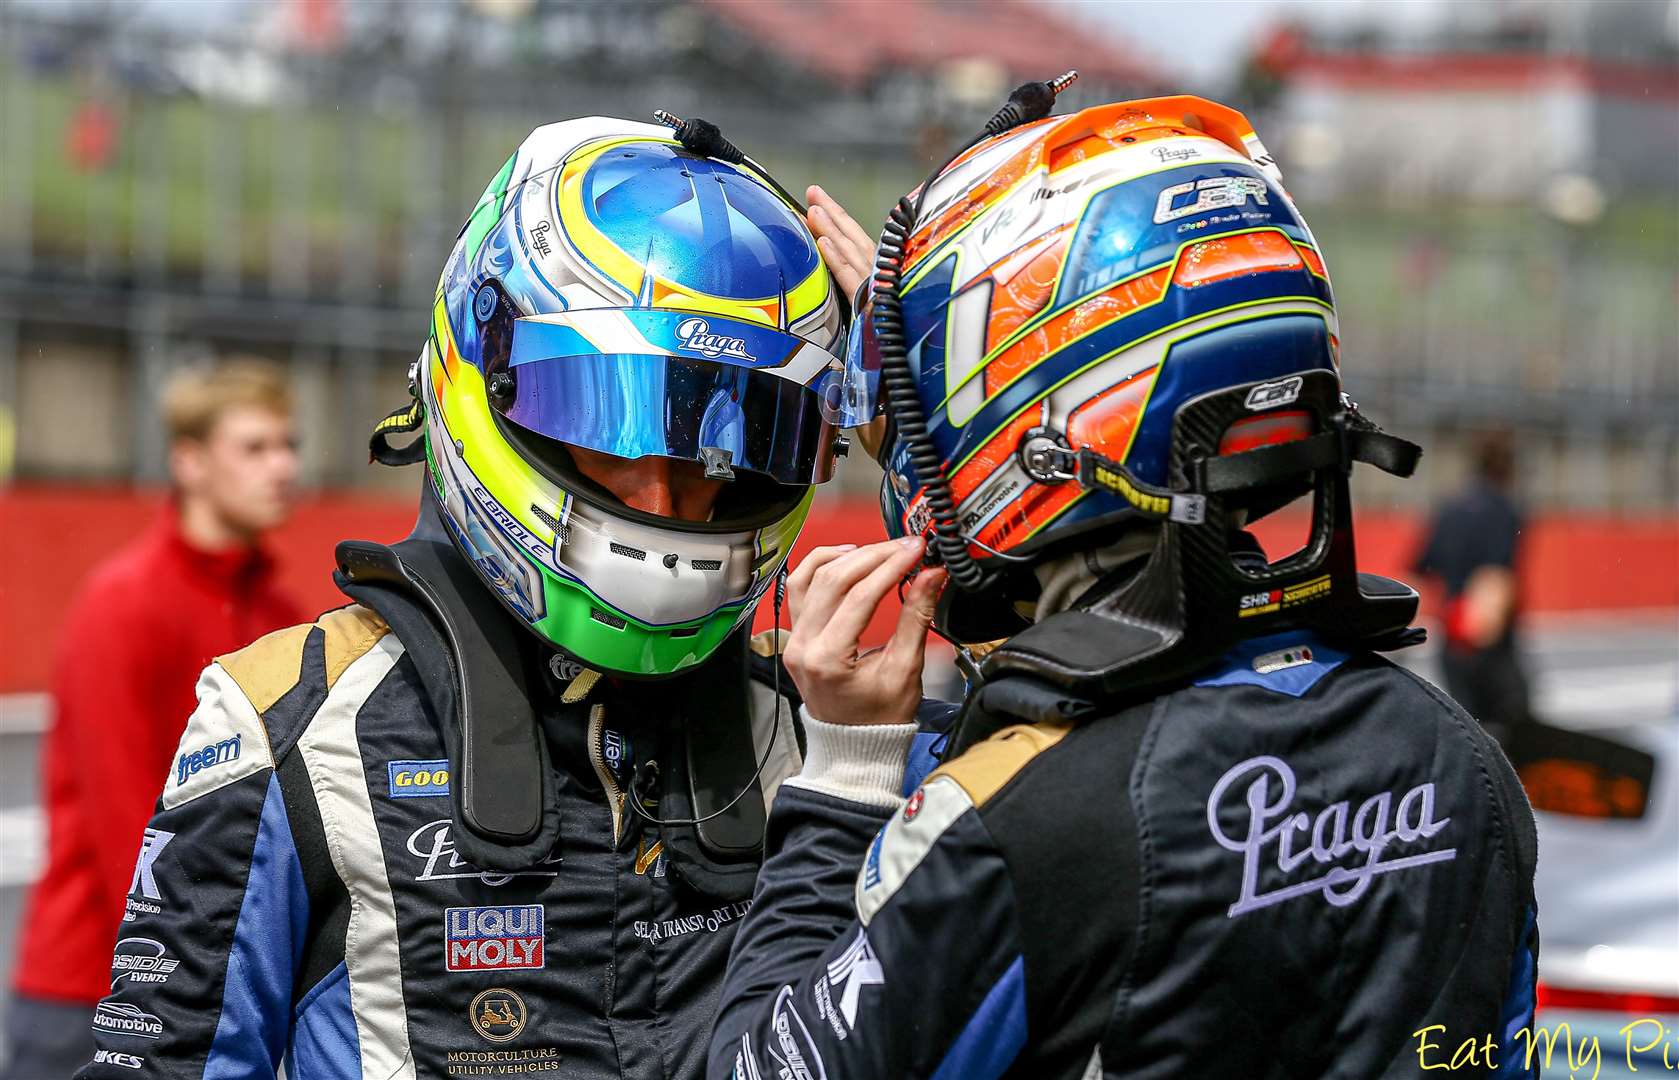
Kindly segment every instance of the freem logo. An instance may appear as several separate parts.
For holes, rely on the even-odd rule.
[[[180,755],[177,766],[176,785],[183,784],[197,772],[240,758],[242,735],[235,735],[229,738],[206,746],[199,750]]]
[[[448,795],[450,775],[448,760],[402,760],[388,762],[389,795],[393,798],[413,798]]]

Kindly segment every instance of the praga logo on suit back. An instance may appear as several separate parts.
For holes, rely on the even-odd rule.
[[[1396,800],[1394,794],[1381,791],[1363,800],[1354,812],[1350,799],[1332,802],[1313,815],[1295,810],[1296,776],[1289,763],[1279,758],[1262,754],[1230,767],[1214,786],[1206,802],[1208,828],[1218,845],[1243,857],[1240,894],[1228,910],[1228,918],[1318,892],[1329,905],[1346,908],[1364,896],[1377,876],[1455,859],[1456,848],[1417,850],[1451,823],[1451,817],[1435,818],[1435,784],[1431,781],[1414,786]],[[1261,888],[1262,860],[1273,846],[1274,877],[1292,876],[1308,860],[1325,872],[1266,891]],[[1243,827],[1227,831],[1226,821],[1243,821]],[[1341,865],[1351,855],[1355,865]]]
[[[500,969],[534,969],[545,967],[544,938],[545,926],[543,905],[513,905],[509,906],[451,907],[444,911],[446,970],[457,971]]]

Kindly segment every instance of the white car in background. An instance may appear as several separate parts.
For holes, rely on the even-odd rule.
[[[1635,1080],[1679,1073],[1679,717],[1672,724],[1616,732],[1614,738],[1653,754],[1656,763],[1643,816],[1635,819],[1597,818],[1538,811],[1539,854],[1536,886],[1539,914],[1539,1008],[1535,1027],[1549,1033],[1553,1048],[1544,1079]],[[1547,1039],[1539,1039],[1536,1059],[1543,1063]]]

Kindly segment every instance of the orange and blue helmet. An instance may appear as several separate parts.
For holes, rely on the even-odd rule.
[[[1316,370],[1337,371],[1339,343],[1332,289],[1318,245],[1285,190],[1273,161],[1241,113],[1200,98],[1181,96],[1109,104],[1026,124],[975,144],[927,183],[896,266],[893,324],[883,328],[878,280],[874,310],[853,327],[845,377],[827,393],[843,423],[867,421],[884,397],[879,332],[895,333],[907,358],[907,387],[919,408],[908,433],[893,409],[880,450],[882,512],[893,535],[934,535],[940,519],[969,566],[966,581],[949,555],[954,579],[969,591],[1007,597],[1007,573],[1138,516],[1138,492],[1166,488],[1174,418],[1181,406],[1205,393]],[[1285,391],[1226,434],[1231,452],[1304,437],[1311,419],[1288,407]],[[1120,467],[1136,492],[1072,481],[1071,465],[1082,451]]]

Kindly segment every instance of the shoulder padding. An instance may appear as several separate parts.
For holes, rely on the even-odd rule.
[[[303,676],[305,643],[317,629],[323,636],[325,687],[329,689],[348,666],[375,646],[390,630],[382,618],[364,606],[352,605],[326,613],[313,623],[302,624],[270,633],[240,650],[215,659],[241,689],[259,715],[266,712],[299,683]]]
[[[360,605],[354,604],[323,614],[315,625],[324,630],[325,669],[326,686],[329,691],[348,666],[371,650],[390,630],[384,620],[372,610]]]
[[[935,770],[928,778],[948,777],[962,787],[976,807],[984,805],[1032,760],[1061,741],[1072,729],[1072,723],[1055,722],[1011,726],[1000,731]]]

